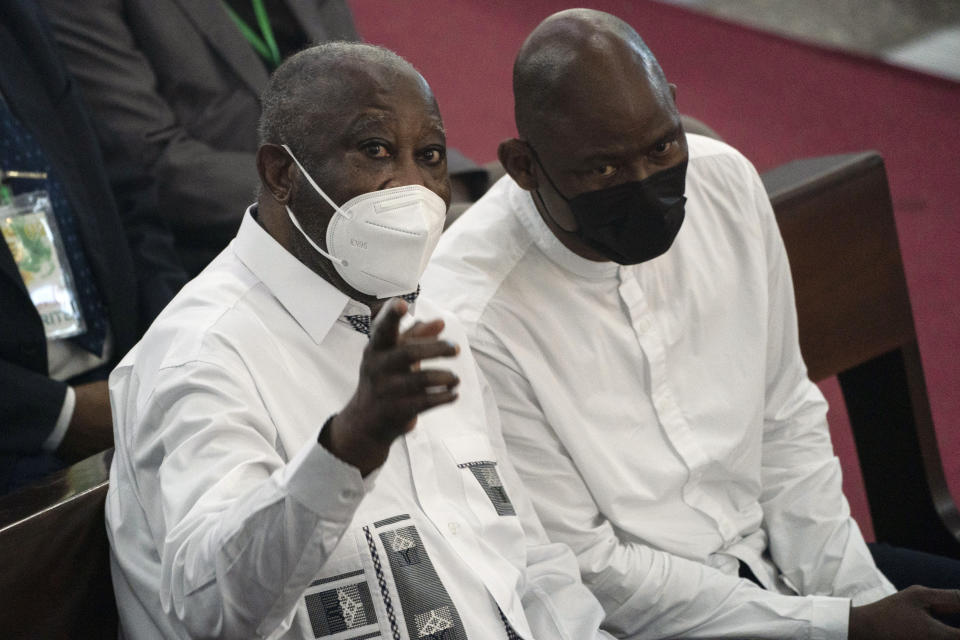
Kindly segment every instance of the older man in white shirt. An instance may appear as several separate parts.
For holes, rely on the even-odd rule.
[[[500,144],[499,158],[509,174],[447,231],[424,278],[424,287],[464,321],[472,348],[497,397],[508,450],[550,535],[575,549],[584,578],[606,609],[606,625],[622,637],[641,638],[849,638],[957,637],[958,633],[930,617],[925,608],[935,602],[957,609],[957,593],[917,589],[885,599],[896,590],[878,570],[841,493],[840,468],[831,447],[822,395],[809,380],[799,350],[788,260],[764,188],[749,161],[725,143],[684,133],[671,86],[635,30],[615,17],[595,11],[572,10],[549,17],[531,34],[519,53],[513,75],[519,137]]]
[[[455,321],[416,297],[420,275],[440,233],[449,199],[443,126],[432,94],[422,77],[397,55],[369,45],[336,43],[308,49],[277,70],[265,94],[258,161],[262,190],[231,245],[176,298],[110,378],[117,440],[106,513],[122,632],[130,638],[265,638],[545,640],[609,637],[598,629],[603,610],[580,581],[574,556],[565,545],[549,543],[519,480],[505,458],[496,407]],[[443,368],[419,366],[429,360]]]

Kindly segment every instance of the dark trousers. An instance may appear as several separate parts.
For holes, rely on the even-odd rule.
[[[960,589],[960,560],[897,547],[882,543],[870,543],[868,546],[877,566],[899,591],[916,584],[933,588],[952,589]]]
[[[893,546],[883,543],[869,543],[868,546],[877,566],[898,591],[914,585],[943,589],[960,589],[960,560]],[[762,585],[747,565],[740,562],[740,577],[750,580],[762,588]],[[941,621],[960,629],[960,614],[951,616],[937,616]]]
[[[870,543],[868,546],[878,568],[899,591],[913,585],[944,589],[960,589],[960,560],[893,546],[883,543]],[[942,621],[952,626],[960,628],[960,614],[951,616],[936,616]]]

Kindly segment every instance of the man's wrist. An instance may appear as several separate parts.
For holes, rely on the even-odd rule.
[[[850,605],[848,626],[847,633],[847,640],[855,640],[872,637],[869,635],[865,635],[863,630],[864,624],[869,618],[865,615],[862,607],[854,606],[851,599]]]
[[[328,450],[332,452],[330,444],[331,432],[330,426],[333,420],[339,414],[335,413],[329,416],[322,426],[318,435],[318,443]]]
[[[345,416],[345,412],[332,414],[324,424],[318,437],[318,443],[339,459],[357,468],[364,477],[382,465],[385,461],[389,450],[389,446],[370,438],[361,437],[359,430],[352,428],[349,419]]]

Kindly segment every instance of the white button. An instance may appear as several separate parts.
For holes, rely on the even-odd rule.
[[[451,534],[453,535],[457,535],[459,526],[457,522],[452,521],[448,523],[448,528]]]

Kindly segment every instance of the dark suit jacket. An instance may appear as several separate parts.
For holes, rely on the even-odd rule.
[[[269,80],[265,66],[217,0],[42,0],[68,65],[79,82],[99,132],[108,166],[134,163],[153,172],[158,180],[160,206],[176,235],[177,245],[188,271],[195,274],[234,237],[244,210],[253,200],[258,180],[255,164],[260,95]],[[311,42],[358,39],[346,0],[288,0],[287,5]],[[486,187],[485,173],[454,150],[447,159],[451,173],[466,172],[481,189]]]
[[[258,179],[255,166],[260,94],[269,79],[265,66],[217,0],[42,0],[67,64],[79,82],[99,132],[108,166],[133,163],[152,171],[157,176],[161,208],[174,230],[185,264],[193,273],[203,266],[234,237],[245,207],[253,201]],[[312,41],[357,38],[350,12],[343,0],[295,0],[288,5]]]
[[[186,279],[174,252],[170,235],[156,214],[156,202],[149,202],[150,179],[126,168],[112,176],[125,206],[123,226],[91,125],[82,108],[74,83],[57,55],[51,32],[33,0],[0,0],[0,90],[11,111],[35,136],[51,164],[61,178],[78,221],[82,242],[107,310],[114,341],[113,362],[119,360]],[[36,454],[51,431],[62,406],[66,384],[49,379],[44,329],[9,251],[0,246],[0,480],[15,458]]]

